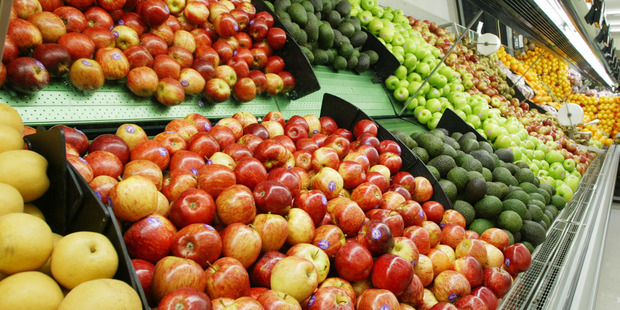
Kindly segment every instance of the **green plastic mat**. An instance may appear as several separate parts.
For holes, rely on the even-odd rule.
[[[388,119],[380,119],[376,120],[380,125],[384,126],[387,130],[392,131],[396,130],[401,131],[409,135],[415,132],[425,132],[429,130],[424,126],[418,123],[414,120],[409,119],[393,118]]]
[[[344,99],[364,110],[369,116],[395,116],[393,108],[382,86],[371,81],[373,77],[371,72],[357,74],[346,71],[335,72],[330,68],[321,66],[314,68],[321,87],[319,91],[293,101],[283,96],[269,97],[258,97],[251,102],[240,104],[232,100],[214,105],[204,103],[198,96],[187,98],[181,105],[170,107],[163,106],[151,98],[144,98],[133,95],[127,88],[125,84],[120,82],[107,82],[103,88],[93,93],[87,94],[75,89],[66,79],[53,81],[45,90],[31,95],[23,95],[4,89],[0,90],[0,101],[11,105],[21,114],[26,125],[52,125],[61,122],[65,124],[88,124],[112,122],[131,122],[169,120],[183,117],[191,113],[199,113],[214,119],[228,117],[239,111],[246,111],[261,117],[270,111],[281,110],[287,118],[293,115],[319,114],[324,93],[328,92]]]

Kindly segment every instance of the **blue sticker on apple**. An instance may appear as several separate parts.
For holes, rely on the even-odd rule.
[[[125,128],[126,132],[130,133],[134,133],[135,131],[135,130],[134,126],[130,125],[127,125]]]
[[[440,223],[439,227],[440,225],[440,228],[444,228],[446,224],[444,223]]]
[[[319,132],[319,130],[313,130],[313,134],[318,134]]]
[[[414,260],[411,262],[413,266],[414,268],[417,264],[417,260]]]
[[[327,199],[325,195],[322,195],[321,199],[322,201],[322,203],[325,207],[328,203]]]
[[[189,86],[189,82],[185,80],[183,80],[179,83],[184,87],[188,87]]]
[[[205,123],[203,127],[204,127],[205,130],[209,131],[211,129],[211,125],[209,123]]]
[[[89,164],[86,160],[81,157],[78,157],[79,160],[83,163],[88,165]]]
[[[124,25],[124,20],[122,19],[118,21],[119,26],[120,25]]]
[[[336,188],[336,182],[334,181],[330,181],[328,184],[328,188],[330,191],[334,191]]]
[[[401,148],[398,144],[396,147],[397,147],[397,150],[400,154],[401,152]]]
[[[208,224],[203,224],[204,227],[209,230],[215,230],[215,228]]]
[[[421,218],[424,218],[424,214],[425,215],[422,209],[421,210],[420,208],[418,213]]]
[[[451,301],[455,301],[457,299],[458,295],[453,293],[454,294],[450,294],[448,297],[448,300]]]
[[[87,60],[83,59],[82,62],[84,65],[88,66],[92,66],[92,63]]]
[[[381,306],[380,309],[381,310],[390,310],[392,309],[388,306],[390,305],[385,305],[385,304]]]
[[[506,258],[504,263],[505,263],[506,266],[510,266],[511,262],[512,261],[508,258]]]
[[[148,216],[147,221],[151,226],[158,227],[162,225],[161,221],[157,218],[153,217],[149,217]]]
[[[165,156],[169,153],[167,151],[164,147],[160,147],[159,146],[158,151],[160,154],[160,155]]]
[[[312,306],[315,302],[316,298],[315,299],[315,295],[312,295],[309,300],[308,302],[308,306]]]
[[[40,61],[36,60],[35,62],[36,66],[43,70],[45,69],[45,67]]]
[[[213,161],[209,159],[210,160],[207,160],[206,164],[208,165],[213,164]]]
[[[318,247],[324,250],[328,249],[330,245],[329,241],[328,241],[324,239],[323,239],[318,242]]]
[[[200,107],[204,107],[205,103],[201,98],[199,101],[198,99],[198,104]]]
[[[121,59],[121,54],[118,52],[113,52],[112,54],[112,58],[115,60],[117,60]]]
[[[115,31],[112,31],[113,36],[116,38],[120,37],[119,36],[119,34],[117,30],[113,30]]]
[[[102,197],[101,195],[98,191],[94,191],[95,194],[99,201],[100,199],[101,201]]]
[[[380,239],[382,235],[381,231],[378,230],[380,229],[374,228],[371,231],[371,235],[373,239]]]
[[[198,170],[196,168],[192,168],[190,171],[195,175],[197,176],[198,174]]]
[[[166,131],[163,133],[170,134],[176,133],[176,131]]]

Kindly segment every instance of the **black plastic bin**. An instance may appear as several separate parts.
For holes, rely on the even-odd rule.
[[[442,128],[446,130],[451,134],[455,132],[465,133],[470,132],[475,133],[476,139],[480,142],[488,142],[479,132],[468,124],[462,119],[453,111],[450,109],[446,109],[443,114],[436,128]]]
[[[115,247],[119,260],[119,266],[114,278],[125,282],[132,286],[138,293],[141,299],[144,309],[150,309],[146,298],[136,274],[122,236],[118,222],[112,211],[100,201],[87,183],[71,165],[66,161],[65,142],[63,134],[60,129],[47,130],[49,131],[39,130],[37,133],[23,137],[29,149],[38,153],[45,157],[48,162],[48,169],[47,173],[50,180],[50,187],[44,196],[33,203],[40,208],[53,232],[63,235],[78,231],[89,231],[101,233],[107,237]]]

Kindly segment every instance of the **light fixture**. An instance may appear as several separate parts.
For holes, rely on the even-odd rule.
[[[611,77],[605,68],[601,60],[594,54],[593,50],[578,31],[572,21],[557,0],[535,0],[535,2],[539,7],[556,26],[559,29],[565,30],[564,34],[568,40],[605,82],[610,88],[614,83]]]

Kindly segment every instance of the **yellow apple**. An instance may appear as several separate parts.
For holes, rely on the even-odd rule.
[[[8,309],[17,310],[24,309],[53,310],[57,309],[64,297],[61,289],[57,283],[49,276],[37,271],[27,271],[11,275],[0,281],[0,309]]]
[[[15,129],[19,132],[22,133],[24,129],[23,120],[19,114],[14,108],[9,105],[4,103],[0,103],[0,123],[10,126]]]
[[[31,215],[23,213],[10,213],[0,217],[0,259],[0,273],[11,274],[23,271],[31,271],[39,268],[48,260],[53,248],[53,236],[50,227],[41,219]]]
[[[20,150],[24,149],[24,142],[22,137],[22,133],[17,131],[16,129],[8,125],[0,123],[0,141],[3,141],[0,145],[0,153],[10,150]]]
[[[49,276],[52,276],[51,271],[51,254],[47,261],[46,261],[44,265],[37,269],[37,271],[41,272]],[[64,236],[54,233],[52,233],[53,237],[53,242],[54,248],[58,242]]]
[[[41,220],[46,221],[45,217],[41,210],[33,204],[31,203],[24,203],[23,209],[23,213],[29,214],[41,219]]]
[[[0,183],[0,201],[3,203],[0,203],[0,216],[10,213],[19,213],[23,212],[24,208],[24,204],[23,199],[19,191],[12,186],[4,183]]]
[[[46,192],[49,187],[50,182],[47,176],[47,172],[48,162],[44,157],[34,151],[26,150],[11,150],[0,153],[0,183],[6,183],[16,188],[22,196],[25,202],[31,202],[41,197]]]
[[[285,293],[297,299],[300,303],[310,296],[318,286],[318,274],[314,264],[308,260],[304,258],[296,256],[287,256],[274,265],[270,279],[271,289]]]
[[[107,310],[111,309],[124,310],[142,310],[142,304],[139,296],[133,288],[126,283],[115,279],[97,279],[84,282],[72,289],[65,297],[58,308],[58,310]]]
[[[118,268],[118,256],[114,247],[110,241],[106,236],[99,233],[86,231],[79,231],[65,236],[58,241],[51,256],[51,271],[54,278],[65,288],[71,289],[84,282],[95,279],[106,278],[112,278],[115,274]]]

